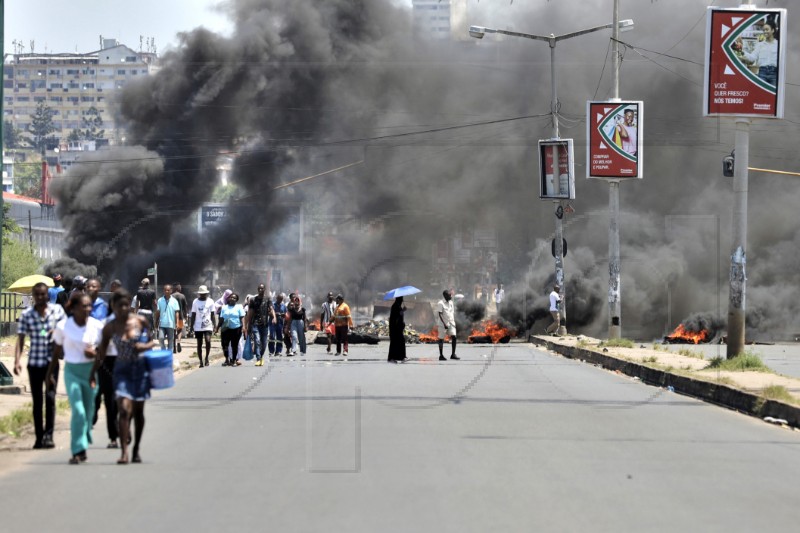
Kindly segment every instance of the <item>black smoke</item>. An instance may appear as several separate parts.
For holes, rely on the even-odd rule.
[[[552,203],[538,200],[536,140],[551,137],[549,50],[545,43],[512,38],[465,40],[428,41],[413,34],[410,11],[387,0],[237,0],[226,4],[236,27],[229,38],[199,28],[181,35],[180,46],[164,55],[161,71],[125,88],[118,100],[118,119],[127,127],[126,147],[78,165],[56,190],[61,218],[69,231],[69,256],[127,281],[138,280],[154,261],[169,279],[195,280],[208,267],[244,268],[249,255],[273,249],[287,207],[303,205],[312,252],[310,263],[298,259],[284,274],[292,286],[321,295],[334,288],[369,302],[374,291],[414,283],[435,301],[451,275],[435,264],[435,244],[471,226],[496,228],[501,251],[497,276],[505,283],[508,303],[501,314],[519,329],[542,328],[548,320],[547,297],[554,278],[550,244],[554,222]],[[635,19],[636,30],[621,37],[643,49],[623,48],[622,97],[644,100],[645,178],[639,182],[622,184],[621,207],[623,335],[640,338],[659,337],[698,308],[725,315],[731,220],[731,182],[721,177],[720,160],[733,146],[733,121],[701,118],[704,6],[688,0],[665,2],[623,2],[622,17]],[[560,42],[557,49],[561,136],[575,138],[577,186],[576,214],[565,216],[567,324],[571,331],[603,335],[607,321],[607,184],[584,179],[585,101],[611,97],[607,31]],[[792,215],[799,199],[788,177],[752,177],[750,195],[748,323],[757,330],[747,338],[800,331],[797,220]],[[561,34],[610,21],[611,0],[517,3],[468,1],[470,23],[544,34]],[[797,86],[787,87],[788,121],[756,121],[751,129],[751,166],[800,169],[795,147]],[[210,200],[217,178],[216,163],[223,153],[235,158],[231,180],[239,189],[231,218],[213,231],[198,235],[194,216],[199,205]],[[352,168],[287,188],[275,186],[355,162]],[[797,39],[786,35],[789,58],[797,58]],[[648,53],[644,49],[663,51],[687,62]]]

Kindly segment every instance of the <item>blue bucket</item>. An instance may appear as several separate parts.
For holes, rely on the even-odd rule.
[[[173,353],[169,350],[150,350],[144,353],[148,364],[150,384],[152,389],[166,389],[174,386],[173,365]]]

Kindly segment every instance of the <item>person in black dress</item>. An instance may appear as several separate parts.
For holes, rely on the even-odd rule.
[[[389,323],[389,330],[390,344],[388,358],[388,362],[402,362],[407,359],[406,354],[404,331],[405,326],[404,317],[403,297],[397,297],[391,308]]]

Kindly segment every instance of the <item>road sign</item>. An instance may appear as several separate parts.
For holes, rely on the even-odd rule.
[[[703,116],[750,116],[770,118],[783,118],[784,107],[786,31],[786,9],[739,9],[709,8],[707,18]]]
[[[586,165],[588,178],[618,179],[623,178],[642,178],[643,174],[642,158],[643,152],[643,101],[595,102],[589,101],[587,105],[587,136],[588,144]]]
[[[540,170],[540,192],[539,197],[543,199],[575,199],[573,139],[552,139],[550,140],[542,140],[538,141]]]
[[[147,271],[147,276],[154,276],[156,272],[155,268],[148,268]]]

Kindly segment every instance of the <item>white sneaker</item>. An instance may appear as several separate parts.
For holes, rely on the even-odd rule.
[[[348,352],[346,351],[344,351],[343,354],[343,356],[348,356]]]

